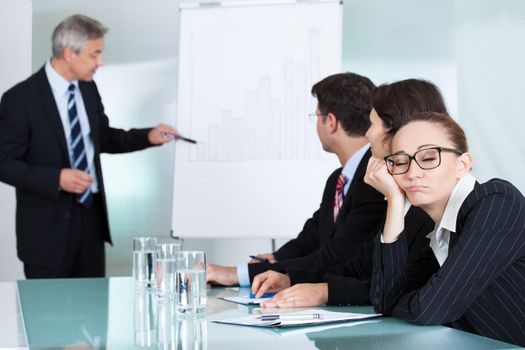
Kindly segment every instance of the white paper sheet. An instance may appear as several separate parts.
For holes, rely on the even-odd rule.
[[[367,319],[381,316],[381,314],[343,313],[345,312],[334,312],[316,309],[309,309],[296,312],[279,314],[279,318],[271,320],[265,320],[260,317],[263,316],[267,316],[270,314],[264,314],[238,318],[223,320],[217,320],[212,322],[227,324],[258,327],[288,327],[305,326],[318,325],[337,322],[343,322]]]

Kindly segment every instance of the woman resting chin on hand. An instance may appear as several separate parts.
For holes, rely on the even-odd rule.
[[[511,183],[498,179],[493,179],[480,185],[470,173],[472,158],[468,150],[464,132],[451,117],[434,112],[414,114],[409,122],[399,129],[391,141],[391,155],[385,157],[386,167],[413,206],[422,208],[435,222],[435,230],[428,235],[430,246],[419,254],[419,258],[407,264],[407,255],[412,253],[408,247],[403,229],[385,227],[382,237],[376,238],[373,268],[371,295],[376,312],[395,316],[413,323],[433,325],[448,324],[455,328],[525,347],[525,198]],[[399,222],[403,216],[395,211],[392,223]]]

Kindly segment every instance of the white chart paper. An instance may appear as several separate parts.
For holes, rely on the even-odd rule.
[[[316,101],[310,94],[312,85],[328,75],[339,73],[341,69],[342,7],[338,1],[296,3],[259,3],[247,5],[190,6],[181,10],[181,27],[177,122],[177,128],[183,135],[199,141],[196,145],[177,141],[174,176],[173,235],[185,238],[199,237],[206,238],[286,238],[296,236],[307,218],[318,208],[327,176],[339,166],[336,156],[323,151],[316,132],[316,123],[308,120],[307,114],[315,111]]]

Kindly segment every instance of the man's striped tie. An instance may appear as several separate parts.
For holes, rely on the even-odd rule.
[[[70,126],[70,130],[71,142],[70,146],[73,152],[73,161],[72,168],[78,169],[87,172],[89,172],[86,150],[84,143],[78,114],[75,101],[75,85],[71,84],[68,89],[68,111]],[[87,207],[90,207],[93,199],[93,194],[90,187],[84,192],[77,196],[77,201]]]
[[[341,207],[343,203],[344,195],[344,187],[348,179],[346,176],[341,173],[338,178],[338,180],[336,186],[336,191],[334,201],[334,222],[336,221]]]

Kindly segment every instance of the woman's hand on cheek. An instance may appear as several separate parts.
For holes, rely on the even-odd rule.
[[[395,181],[393,177],[389,174],[384,160],[372,157],[369,160],[365,177],[365,182],[383,194],[389,202],[398,201],[405,202],[405,194],[404,192]]]
[[[395,241],[404,228],[404,216],[405,194],[404,192],[395,181],[392,175],[388,172],[384,160],[373,158],[370,158],[365,176],[365,182],[372,186],[386,197],[388,203],[387,212],[382,238],[384,243],[391,243]]]

